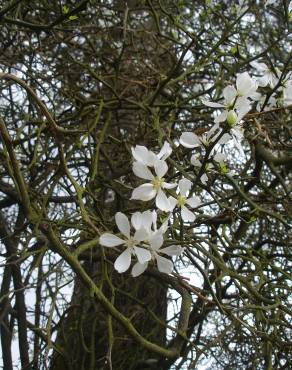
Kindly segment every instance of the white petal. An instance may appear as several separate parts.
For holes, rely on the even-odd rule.
[[[224,122],[226,120],[228,112],[229,111],[225,110],[217,116],[215,117],[214,122],[217,123]]]
[[[115,220],[118,228],[122,234],[126,236],[128,239],[130,236],[130,224],[126,215],[120,212],[117,212],[115,216]]]
[[[168,198],[168,199],[170,206],[170,207],[169,211],[173,211],[174,207],[175,208],[177,204],[177,199],[171,196]]]
[[[263,72],[268,70],[268,68],[266,64],[264,63],[260,63],[255,61],[251,61],[250,64],[251,66],[259,71],[262,71]]]
[[[149,150],[148,156],[148,160],[147,165],[153,167],[155,164],[159,159],[158,157],[154,152],[150,151]]]
[[[170,218],[170,214],[165,221],[163,223],[159,229],[159,231],[163,234],[167,231],[168,227],[168,223]]]
[[[169,256],[178,256],[183,252],[183,248],[181,246],[175,245],[171,245],[173,246],[166,247],[160,250],[159,252],[163,253]]]
[[[208,181],[208,176],[205,174],[203,174],[200,179],[203,184],[206,185]]]
[[[138,230],[137,230],[134,235],[133,239],[138,242],[140,242],[148,239],[149,237],[149,231],[145,230],[147,229],[142,228]]]
[[[154,209],[152,212],[152,223],[155,231],[157,228],[157,213]]]
[[[194,213],[187,209],[187,207],[183,206],[181,208],[181,215],[184,222],[192,222],[194,221],[196,217]]]
[[[237,92],[234,86],[228,86],[223,89],[223,94],[225,101],[226,105],[230,106],[233,102],[237,94]]]
[[[217,144],[225,144],[231,140],[232,138],[232,136],[230,134],[226,133],[220,138],[220,139]]]
[[[131,273],[133,277],[136,277],[140,275],[146,270],[148,266],[148,262],[144,263],[145,264],[140,264],[138,261],[133,267]]]
[[[133,171],[135,175],[143,179],[149,180],[151,181],[154,177],[150,170],[149,169],[145,164],[136,161],[136,162],[133,163]]]
[[[157,266],[159,271],[164,273],[169,274],[171,273],[173,269],[173,265],[172,261],[166,258],[161,256],[157,256]]]
[[[112,234],[108,233],[105,233],[100,236],[99,241],[100,245],[107,247],[114,247],[120,245],[122,245],[125,241],[122,239]]]
[[[201,203],[201,202],[199,198],[200,197],[194,196],[192,197],[190,197],[189,200],[188,198],[186,202],[191,208],[195,208],[198,207]]]
[[[226,155],[224,153],[218,152],[214,155],[213,159],[217,162],[222,162],[226,160]]]
[[[236,108],[238,112],[241,111],[245,111],[247,113],[251,108],[250,101],[245,97],[238,97],[237,101],[235,105],[235,109]]]
[[[162,246],[164,241],[162,232],[160,230],[154,233],[153,233],[149,239],[149,241],[150,245],[153,250],[157,250]]]
[[[156,173],[159,178],[162,178],[166,173],[168,169],[167,163],[166,162],[162,160],[159,160],[155,163],[154,168]]]
[[[174,183],[170,183],[164,182],[163,181],[162,188],[167,189],[171,189],[176,187],[178,185]]]
[[[189,179],[185,178],[184,178],[180,180],[178,184],[180,192],[180,193],[182,196],[186,196],[186,195],[190,189],[192,185],[192,183]]]
[[[259,93],[255,91],[251,91],[249,94],[249,96],[251,99],[255,101],[259,101],[262,97],[263,96]]]
[[[211,128],[212,129],[208,130],[205,134],[202,135],[206,135],[206,136],[209,140],[211,136],[212,137],[219,128],[220,130],[220,126],[219,123],[215,123]]]
[[[192,165],[196,167],[200,167],[202,165],[199,159],[198,160],[199,155],[197,154],[193,154],[191,157],[190,161]]]
[[[156,206],[161,210],[166,212],[170,211],[171,208],[168,199],[165,194],[161,189],[159,189],[157,194],[156,201]]]
[[[138,247],[134,247],[135,253],[137,257],[139,263],[142,264],[143,264],[151,260],[151,255],[150,251],[143,248]]]
[[[148,153],[149,153],[148,149],[144,146],[136,145],[135,148],[131,147],[132,154],[135,160],[144,164],[147,165],[148,161]]]
[[[268,85],[270,81],[269,76],[267,75],[265,75],[263,76],[259,78],[258,77],[258,82],[260,87],[264,87]]]
[[[147,184],[143,184],[133,190],[132,194],[131,199],[146,201],[148,201],[154,198],[157,192],[156,191],[151,183],[145,183]]]
[[[187,148],[194,148],[200,146],[201,142],[197,135],[191,132],[183,132],[179,140],[181,145]]]
[[[127,248],[126,250],[122,252],[122,253],[116,260],[114,264],[114,268],[120,273],[127,271],[131,263],[131,252],[130,248]]]
[[[208,101],[202,100],[202,103],[205,105],[209,107],[216,108],[224,108],[224,105],[219,103]]]
[[[132,225],[135,229],[136,230],[140,229],[142,227],[142,223],[143,217],[141,212],[136,212],[132,215],[131,219],[131,223]]]
[[[153,212],[152,212],[148,210],[142,213],[142,227],[147,230],[151,230],[151,228],[153,221]]]
[[[245,73],[238,74],[236,82],[237,89],[239,94],[243,96],[247,96],[252,88],[253,86],[252,80],[248,73],[247,72],[243,72]]]
[[[172,149],[169,143],[165,141],[163,146],[157,156],[160,159],[164,160],[168,158],[171,154],[172,153]]]

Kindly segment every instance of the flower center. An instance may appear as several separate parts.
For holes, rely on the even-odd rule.
[[[133,248],[137,243],[134,239],[130,238],[131,239],[126,240],[124,244],[125,246],[129,248]]]
[[[164,182],[164,179],[162,178],[156,177],[151,181],[153,182],[151,182],[155,190],[158,191],[162,186]]]
[[[185,196],[179,195],[177,199],[177,203],[179,207],[181,207],[185,205],[186,201],[187,200]]]

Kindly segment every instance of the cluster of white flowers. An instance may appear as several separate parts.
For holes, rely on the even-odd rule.
[[[168,220],[161,225],[160,228],[157,228],[157,215],[156,211],[149,211],[142,212],[135,212],[131,218],[131,225],[130,223],[126,215],[120,212],[116,213],[115,218],[116,224],[122,236],[122,238],[110,233],[105,233],[100,236],[100,244],[106,247],[114,247],[124,245],[126,248],[115,261],[114,266],[119,273],[123,273],[129,269],[132,255],[136,256],[138,261],[132,268],[132,275],[137,276],[143,273],[146,269],[150,260],[156,260],[158,268],[160,271],[168,274],[172,272],[173,266],[172,261],[160,255],[162,254],[170,256],[179,256],[182,252],[182,247],[173,245],[163,248],[161,248],[164,242],[164,234],[167,230],[168,226]],[[131,236],[131,226],[135,231],[133,236]]]
[[[158,209],[134,213],[129,221],[126,215],[120,212],[116,213],[115,220],[121,236],[106,232],[99,238],[100,246],[109,247],[125,246],[125,248],[114,263],[114,268],[120,273],[127,271],[131,264],[132,255],[137,259],[132,268],[132,276],[138,276],[146,270],[150,261],[156,262],[159,272],[170,274],[174,268],[170,257],[182,255],[183,248],[177,245],[171,245],[163,248],[164,238],[172,219],[170,215],[174,212],[179,215],[183,223],[192,224],[196,218],[195,210],[201,205],[200,197],[193,195],[193,182],[176,172],[177,182],[169,182],[165,180],[169,169],[167,162],[172,153],[172,146],[166,141],[159,153],[155,153],[144,146],[138,145],[132,148],[133,164],[133,173],[144,182],[134,189],[130,199],[147,202]],[[214,119],[215,123],[212,128],[200,135],[190,132],[183,132],[179,140],[180,144],[184,147],[193,151],[189,162],[196,168],[202,184],[206,186],[208,179],[207,173],[216,171],[224,174],[229,171],[225,163],[227,157],[217,149],[231,140],[241,153],[244,153],[240,142],[244,138],[241,123],[243,118],[251,109],[253,103],[261,100],[262,96],[257,91],[258,87],[264,87],[268,85],[272,88],[278,83],[280,76],[280,71],[271,72],[264,63],[252,63],[252,66],[262,73],[258,80],[249,76],[247,72],[238,74],[235,86],[230,85],[224,88],[222,93],[223,97],[218,102],[208,101],[202,101],[206,106],[222,110],[220,114]],[[285,80],[286,85],[282,85],[288,103],[291,98],[292,82],[291,78]],[[159,215],[164,217],[164,222],[160,223],[160,228],[157,224]]]

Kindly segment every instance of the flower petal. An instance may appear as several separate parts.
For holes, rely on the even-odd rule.
[[[112,234],[108,233],[105,233],[100,236],[99,241],[100,245],[107,247],[113,247],[124,244],[125,241],[122,239]]]
[[[198,158],[199,158],[199,154],[193,154],[190,159],[191,164],[196,167],[200,167],[202,164]]]
[[[224,108],[224,105],[219,103],[208,101],[202,100],[202,103],[205,105],[209,107],[216,108]]]
[[[161,189],[159,189],[157,194],[156,201],[156,206],[161,210],[166,212],[170,211],[171,208],[168,199],[165,194]]]
[[[156,251],[162,246],[164,241],[162,232],[160,230],[152,234],[150,238],[149,237],[149,242],[152,249]]]
[[[162,187],[162,188],[167,189],[171,189],[177,187],[177,184],[173,183],[171,183],[163,182]]]
[[[213,156],[214,161],[219,162],[217,163],[223,162],[227,159],[225,154],[221,152],[217,152],[214,156],[214,158]]]
[[[190,197],[190,198],[186,200],[186,202],[191,208],[195,208],[199,206],[201,203],[200,199],[198,198],[200,197],[194,196]]]
[[[181,215],[184,222],[194,222],[194,221],[196,217],[194,213],[187,209],[187,207],[183,206],[181,208]]]
[[[114,268],[120,273],[127,271],[131,263],[131,252],[130,248],[126,248],[122,253],[116,260],[114,264]]]
[[[206,185],[208,181],[208,176],[205,174],[203,174],[200,179],[203,184]]]
[[[149,210],[142,212],[142,227],[148,231],[150,232],[153,221],[153,212],[155,211],[152,212]]]
[[[166,247],[162,249],[160,249],[159,253],[163,253],[169,256],[178,256],[183,252],[183,248],[181,246],[175,245],[171,245],[173,246]]]
[[[145,146],[136,145],[133,149],[133,147],[131,148],[132,154],[135,160],[144,164],[147,165],[148,161],[148,157],[149,151]]]
[[[155,163],[154,168],[156,173],[159,178],[162,178],[166,173],[168,169],[168,166],[166,162],[162,160],[159,160]]]
[[[126,215],[121,212],[117,212],[115,215],[115,219],[117,226],[121,233],[127,237],[128,238],[130,238],[130,224]]]
[[[230,134],[226,133],[220,138],[220,140],[216,143],[219,144],[225,144],[231,140],[232,138],[232,136]]]
[[[226,120],[228,112],[229,111],[225,110],[217,116],[215,117],[214,122],[217,123],[224,122]]]
[[[142,218],[143,220],[142,213],[140,212],[135,212],[131,217],[131,223],[132,225],[135,229],[136,230],[140,229],[142,226]]]
[[[152,214],[152,222],[154,230],[158,229],[157,228],[157,213],[154,209],[151,214]]]
[[[239,95],[242,96],[248,96],[253,86],[253,82],[251,78],[248,73],[249,72],[246,72],[238,74],[236,82],[237,90]]]
[[[150,251],[143,248],[138,247],[134,247],[135,253],[137,257],[139,263],[142,264],[143,264],[151,260],[151,255]]]
[[[143,179],[149,180],[151,181],[154,177],[150,170],[149,169],[145,164],[136,161],[136,162],[133,163],[133,171],[135,175]]]
[[[156,191],[151,183],[145,183],[147,184],[143,184],[133,190],[132,194],[131,199],[146,201],[148,201],[154,198],[157,192]]]
[[[166,258],[161,256],[157,256],[157,266],[159,271],[164,273],[169,274],[171,273],[173,269],[173,265],[172,261]]]
[[[143,241],[148,240],[149,236],[149,231],[143,228],[142,228],[138,230],[137,230],[134,235],[133,239],[138,242],[139,242]]]
[[[174,207],[175,208],[177,204],[177,199],[172,196],[171,195],[168,199],[169,205],[170,203],[170,207],[169,211],[173,211]]]
[[[179,140],[181,145],[187,148],[194,148],[200,146],[201,142],[197,135],[191,132],[183,132]]]
[[[184,178],[179,181],[178,185],[180,192],[180,193],[182,196],[186,196],[186,195],[190,189],[192,185],[192,183],[189,179],[185,178]]]
[[[148,266],[148,262],[143,263],[145,264],[140,264],[138,261],[133,267],[131,273],[133,277],[136,277],[140,275],[146,270]]]
[[[226,86],[223,90],[223,94],[225,101],[226,105],[228,106],[232,105],[233,102],[237,94],[237,92],[234,86]]]
[[[170,145],[167,141],[165,141],[163,146],[157,156],[159,159],[164,160],[168,158],[171,154],[172,153],[172,149]]]

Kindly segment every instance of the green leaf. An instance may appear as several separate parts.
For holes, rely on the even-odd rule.
[[[66,6],[62,6],[64,7],[62,8],[63,14],[67,14],[69,11],[70,10],[68,6],[64,5]]]

